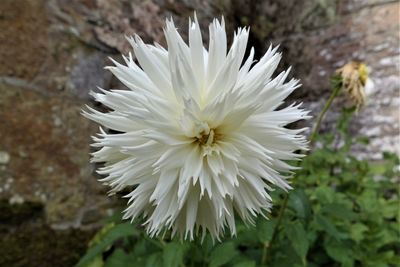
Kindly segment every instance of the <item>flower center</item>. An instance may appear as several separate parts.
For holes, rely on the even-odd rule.
[[[200,133],[200,137],[196,137],[197,140],[200,144],[208,146],[214,143],[215,135],[214,131],[215,130],[211,129],[207,132],[209,133],[204,132],[204,131]]]
[[[210,128],[207,122],[200,122],[195,124],[194,132],[197,133],[194,138],[197,143],[204,147],[212,147],[217,141],[221,139],[221,134],[219,134],[217,129],[213,128]]]

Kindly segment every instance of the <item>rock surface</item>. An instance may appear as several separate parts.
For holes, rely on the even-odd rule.
[[[86,104],[95,105],[87,94],[97,86],[107,89],[121,86],[103,67],[109,64],[108,56],[121,60],[120,53],[126,54],[131,50],[123,35],[139,34],[144,41],[165,44],[162,30],[165,18],[172,16],[179,30],[186,36],[189,16],[196,10],[207,43],[208,38],[207,27],[212,18],[224,15],[230,40],[235,27],[251,25],[250,42],[259,57],[270,43],[280,44],[285,57],[280,68],[294,66],[293,75],[302,80],[303,86],[292,98],[302,100],[317,114],[329,94],[329,77],[335,69],[352,60],[364,61],[369,65],[375,86],[373,91],[368,92],[368,104],[352,121],[352,132],[370,136],[371,142],[367,149],[354,151],[359,156],[378,160],[382,151],[387,150],[399,153],[400,56],[399,43],[399,2],[388,0],[346,0],[342,1],[312,0],[308,1],[270,0],[261,1],[241,0],[208,1],[164,0],[1,0],[0,5],[0,171],[0,238],[14,245],[4,248],[8,257],[0,257],[0,266],[11,266],[9,262],[17,262],[17,266],[32,266],[12,252],[12,246],[18,251],[26,246],[33,249],[38,244],[44,248],[57,247],[51,261],[47,256],[33,255],[26,257],[39,266],[71,266],[84,251],[86,242],[105,216],[112,211],[114,201],[106,196],[106,188],[101,186],[93,172],[94,166],[89,164],[90,138],[98,127],[82,117],[79,110]],[[323,128],[329,130],[338,113],[332,111]],[[49,241],[48,236],[56,236],[66,242]],[[21,213],[10,212],[17,207],[22,207]],[[339,111],[342,100],[334,104]],[[34,239],[26,237],[32,232]],[[20,234],[12,235],[17,230]]]
[[[0,6],[0,59],[0,75],[4,75],[22,78],[28,80],[32,80],[40,70],[47,53],[47,32],[48,24],[44,1],[28,0],[2,0]]]

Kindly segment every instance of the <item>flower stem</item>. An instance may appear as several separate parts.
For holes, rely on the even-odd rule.
[[[313,144],[317,136],[323,120],[327,111],[328,111],[335,98],[339,93],[342,87],[341,83],[333,83],[333,90],[331,94],[322,110],[319,114],[315,125],[312,130],[309,138],[310,144],[310,152]],[[277,222],[274,228],[272,236],[268,246],[264,245],[261,262],[262,267],[266,264],[270,257],[272,245],[277,237],[281,223],[282,223],[283,216],[287,206],[289,197],[288,193],[285,193],[283,202],[280,208],[278,215]],[[296,177],[294,175],[293,179]]]
[[[263,245],[262,259],[261,260],[262,265],[264,265],[266,261],[268,254],[268,252],[269,242],[264,242]]]
[[[320,127],[323,120],[327,111],[328,111],[333,101],[338,94],[339,94],[340,90],[343,87],[339,84],[338,83],[335,87],[334,85],[334,89],[326,103],[319,115],[318,114],[317,120],[315,126],[314,126],[309,138],[310,142],[310,151],[317,135],[319,132]]]
[[[283,202],[278,215],[277,222],[272,235],[271,240],[268,244],[268,246],[264,245],[261,264],[262,266],[266,265],[267,261],[268,260],[270,256],[271,250],[272,245],[277,236],[278,232],[278,228],[279,228],[283,218],[283,215],[287,205],[289,196],[288,193],[285,193]]]

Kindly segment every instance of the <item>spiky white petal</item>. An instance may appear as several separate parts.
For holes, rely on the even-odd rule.
[[[215,19],[209,26],[210,41],[208,51],[203,46],[199,24],[196,17],[189,24],[189,44],[185,43],[177,31],[172,20],[166,20],[165,34],[168,50],[157,44],[148,46],[137,35],[128,38],[139,65],[135,63],[132,54],[124,58],[126,65],[113,61],[115,65],[107,68],[131,90],[101,90],[93,95],[96,100],[113,110],[105,113],[89,108],[83,114],[108,129],[120,132],[111,134],[103,130],[94,138],[94,146],[100,149],[93,153],[93,162],[104,162],[105,166],[97,170],[104,177],[101,181],[111,186],[114,192],[126,188],[130,189],[128,204],[124,217],[134,219],[142,215],[146,218],[145,225],[150,236],[159,235],[164,229],[171,229],[173,234],[192,239],[200,230],[203,235],[208,231],[214,237],[219,238],[226,227],[235,235],[235,213],[246,222],[252,223],[257,214],[264,214],[270,210],[272,201],[268,193],[274,185],[285,190],[291,189],[287,179],[294,168],[284,161],[302,158],[294,151],[306,149],[307,141],[302,133],[304,129],[287,129],[286,125],[307,117],[307,112],[295,104],[279,109],[285,98],[299,86],[297,80],[286,81],[289,70],[272,77],[282,55],[272,46],[258,62],[254,63],[254,49],[250,50],[248,58],[244,59],[249,32],[248,28],[240,29],[235,33],[232,46],[228,51],[224,22]]]

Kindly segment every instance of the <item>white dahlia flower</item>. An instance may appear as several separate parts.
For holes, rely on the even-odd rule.
[[[285,190],[291,188],[287,180],[294,168],[284,161],[298,159],[302,156],[294,152],[306,149],[307,143],[302,129],[289,129],[284,126],[307,117],[307,112],[295,104],[279,109],[286,97],[300,85],[295,79],[286,82],[289,70],[272,77],[281,57],[276,48],[270,48],[259,61],[255,64],[253,48],[243,64],[249,32],[248,28],[239,28],[234,37],[232,47],[228,50],[224,21],[214,20],[209,27],[209,43],[208,50],[203,46],[202,37],[197,18],[189,24],[189,44],[185,43],[177,31],[172,20],[167,20],[164,31],[169,50],[157,44],[147,45],[137,36],[128,38],[139,65],[135,63],[132,55],[124,58],[126,65],[115,62],[108,68],[129,90],[103,90],[99,93],[92,93],[96,100],[112,110],[105,113],[89,108],[83,115],[115,132],[109,133],[101,129],[93,144],[100,149],[93,153],[93,161],[106,163],[97,173],[106,176],[101,181],[112,187],[112,191],[131,190],[126,196],[130,201],[123,217],[133,219],[143,215],[146,228],[151,237],[168,229],[182,237],[192,239],[200,230],[203,236],[208,231],[213,238],[219,238],[224,231],[225,226],[229,227],[231,234],[235,235],[235,214],[247,223],[253,223],[257,214],[265,215],[270,209],[272,201],[268,193],[275,185]]]

